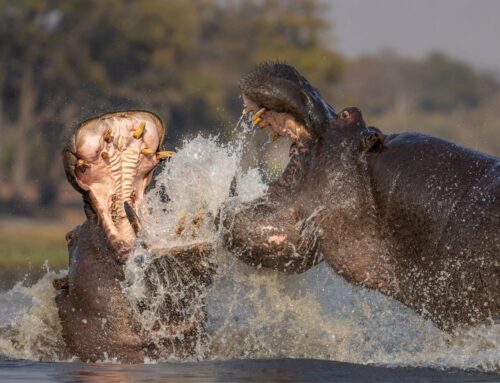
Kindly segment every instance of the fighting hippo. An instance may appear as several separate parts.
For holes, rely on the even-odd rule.
[[[70,255],[68,276],[53,283],[59,291],[56,300],[63,330],[63,336],[71,355],[78,356],[83,362],[116,358],[122,362],[143,362],[145,358],[173,357],[184,358],[195,355],[200,337],[204,336],[204,312],[194,312],[190,306],[199,296],[200,290],[210,282],[212,271],[204,261],[212,251],[209,245],[204,244],[192,247],[150,250],[157,255],[156,264],[161,271],[155,283],[170,283],[166,288],[177,288],[170,297],[181,297],[175,300],[167,296],[158,311],[159,315],[152,327],[144,329],[134,313],[148,307],[133,307],[123,291],[124,265],[134,246],[140,226],[137,213],[154,169],[162,159],[170,157],[173,153],[160,150],[166,131],[161,120],[154,114],[142,111],[129,111],[106,114],[83,122],[68,139],[63,150],[64,167],[68,180],[83,197],[87,221],[66,235]],[[151,294],[159,287],[150,284]],[[170,280],[174,274],[177,282]]]
[[[335,271],[351,283],[379,291],[400,301],[448,332],[458,327],[500,320],[500,162],[497,157],[477,152],[439,138],[417,133],[384,134],[378,129],[366,125],[358,108],[348,107],[337,114],[312,85],[291,66],[284,64],[265,64],[241,78],[240,86],[244,103],[244,118],[256,126],[269,129],[275,137],[286,136],[291,139],[290,162],[279,179],[271,184],[265,197],[243,205],[227,204],[221,215],[221,221],[224,228],[223,241],[226,247],[247,264],[289,272],[304,272],[324,259]]]

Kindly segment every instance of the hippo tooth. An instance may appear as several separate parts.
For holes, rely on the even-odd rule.
[[[262,116],[262,114],[266,112],[266,108],[262,108],[258,110],[254,115],[254,119],[256,119]]]
[[[84,172],[90,165],[88,161],[82,159],[78,159],[76,166],[82,171]]]
[[[101,157],[106,160],[109,159],[109,153],[105,152],[101,152]]]
[[[140,139],[143,135],[145,128],[145,122],[141,122],[134,131],[133,136],[136,139]]]
[[[142,227],[139,218],[134,210],[130,204],[126,201],[124,203],[124,208],[127,218],[131,225],[136,235],[141,231]]]
[[[173,157],[175,153],[176,152],[168,151],[161,151],[156,153],[156,157],[159,161],[160,160]]]
[[[112,141],[113,137],[111,134],[111,129],[107,129],[103,135],[103,137],[104,141],[108,143]]]
[[[254,125],[257,125],[263,120],[259,117],[255,118],[255,115],[252,120],[253,120]]]
[[[141,154],[146,155],[150,155],[154,153],[154,151],[148,148],[145,148],[141,150]]]

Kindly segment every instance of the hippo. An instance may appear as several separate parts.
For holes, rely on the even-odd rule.
[[[207,260],[212,251],[210,244],[163,249],[149,249],[155,256],[152,266],[161,271],[157,281],[171,289],[178,288],[177,301],[167,297],[160,307],[159,315],[153,326],[145,329],[135,313],[145,310],[148,302],[141,302],[135,308],[124,292],[124,266],[133,250],[141,227],[138,212],[146,188],[153,176],[153,171],[162,159],[171,157],[174,153],[161,150],[166,128],[159,117],[152,113],[143,111],[127,111],[104,114],[81,123],[67,140],[62,152],[65,172],[69,182],[83,197],[86,221],[66,235],[69,252],[69,269],[67,277],[55,280],[54,285],[58,292],[56,298],[64,339],[70,354],[85,362],[114,359],[127,363],[140,363],[146,359],[195,357],[199,350],[200,339],[205,338],[204,311],[191,310],[193,303],[199,304],[200,291],[211,282],[212,271]],[[157,286],[149,284],[150,294],[154,294]],[[167,283],[174,275],[177,283]]]
[[[280,177],[270,185],[266,196],[244,204],[229,201],[222,210],[220,218],[223,245],[245,263],[289,273],[302,273],[324,260],[336,272],[352,284],[378,291],[397,300],[433,322],[442,330],[452,333],[461,328],[498,322],[500,316],[500,162],[498,157],[478,152],[433,136],[411,132],[387,135],[377,128],[367,125],[358,107],[348,107],[337,113],[296,69],[284,63],[272,63],[262,65],[241,78],[239,83],[244,105],[242,120],[259,128],[268,129],[275,139],[285,136],[291,140],[289,163]]]

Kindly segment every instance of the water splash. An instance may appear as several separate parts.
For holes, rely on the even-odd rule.
[[[143,208],[140,212],[144,235],[141,239],[145,246],[138,247],[127,263],[125,276],[124,289],[144,332],[152,335],[152,341],[159,349],[166,340],[172,344],[186,342],[185,333],[177,330],[173,332],[170,323],[176,323],[176,328],[185,329],[197,324],[193,358],[200,359],[210,353],[210,335],[204,331],[204,320],[206,309],[207,287],[211,284],[215,270],[214,249],[216,245],[217,231],[214,221],[220,207],[228,197],[232,183],[243,200],[250,200],[267,190],[257,169],[242,171],[240,166],[244,148],[240,141],[233,145],[222,145],[214,138],[204,138],[199,136],[188,142],[184,142],[182,147],[156,178],[155,186],[147,194]],[[210,251],[198,254],[200,259],[194,259],[191,253],[189,262],[183,262],[182,257],[169,255],[169,250],[175,248],[196,248],[203,245],[210,247]],[[174,355],[162,355],[162,359],[170,359]],[[154,254],[161,254],[160,259]]]
[[[358,363],[373,363],[391,366],[422,366],[500,371],[500,324],[475,328],[451,337],[401,304],[376,292],[350,285],[323,263],[302,275],[290,275],[248,267],[219,247],[217,231],[213,221],[221,204],[227,201],[232,181],[236,178],[238,196],[232,201],[248,201],[266,193],[262,158],[274,161],[270,167],[283,166],[287,158],[272,158],[276,148],[253,157],[247,153],[261,147],[248,139],[252,136],[248,130],[232,145],[221,145],[216,139],[199,137],[184,143],[174,158],[158,175],[156,185],[149,191],[141,216],[146,229],[142,241],[152,249],[208,242],[215,246],[214,254],[201,265],[208,269],[214,262],[218,268],[212,284],[201,289],[192,279],[182,280],[184,285],[165,287],[164,283],[173,283],[175,279],[161,280],[162,270],[157,266],[151,269],[153,259],[150,252],[139,246],[127,266],[125,290],[134,305],[145,302],[148,309],[137,312],[145,329],[152,327],[165,301],[178,302],[184,298],[178,291],[193,288],[201,294],[185,309],[191,318],[206,309],[208,338],[198,344],[197,357],[208,359],[297,357],[329,359]],[[8,294],[19,294],[33,301],[32,306],[12,318],[12,326],[22,333],[16,335],[25,348],[16,349],[5,335],[0,334],[0,353],[17,358],[58,360],[62,348],[53,291],[50,281],[53,276],[48,275],[31,288],[17,287]],[[193,236],[192,222],[201,209],[205,218]],[[178,232],[179,218],[184,215],[186,224],[182,232]]]
[[[266,270],[255,270],[234,260],[233,256],[226,254],[223,261],[224,270],[220,270],[208,304],[213,335],[213,351],[215,356],[222,358],[246,357],[257,358],[274,358],[285,357],[326,359],[365,364],[371,363],[389,366],[422,366],[438,368],[456,368],[469,370],[500,371],[500,325],[487,326],[464,331],[456,337],[452,337],[398,302],[377,292],[352,286],[333,272],[326,264],[322,264],[301,275],[288,275]]]
[[[46,274],[36,283],[30,287],[25,286],[23,282],[19,282],[8,292],[0,295],[3,304],[11,309],[7,312],[2,312],[0,326],[0,354],[12,358],[46,361],[55,361],[62,360],[68,357],[62,335],[62,331],[55,302],[56,292],[52,284],[54,279],[66,276],[66,271],[55,273],[46,267]]]

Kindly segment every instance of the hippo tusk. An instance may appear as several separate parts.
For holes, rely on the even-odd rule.
[[[145,128],[145,122],[143,121],[138,125],[133,134],[133,137],[136,139],[140,139],[143,135]]]
[[[156,157],[159,161],[160,160],[173,157],[175,153],[176,152],[170,151],[161,151],[156,153]]]
[[[78,159],[76,165],[79,170],[83,172],[85,172],[86,169],[90,167],[90,163],[87,161],[82,159]]]
[[[260,124],[262,120],[262,117],[261,116],[268,110],[265,108],[260,108],[252,117],[252,123],[255,125],[259,126],[259,122]]]
[[[146,155],[150,155],[154,153],[154,151],[148,148],[145,148],[141,150],[141,154]]]
[[[266,108],[262,108],[260,109],[254,114],[253,118],[256,119],[261,117],[263,113],[265,113],[267,109]]]
[[[139,218],[134,210],[131,206],[126,200],[124,203],[124,208],[127,218],[133,229],[136,235],[142,230],[142,226],[140,222]]]

